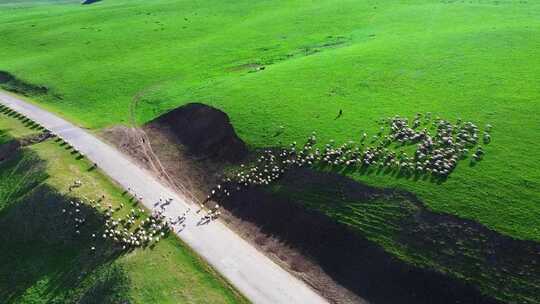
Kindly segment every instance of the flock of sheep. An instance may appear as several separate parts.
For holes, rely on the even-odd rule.
[[[431,113],[422,114],[418,113],[412,120],[400,116],[388,117],[378,121],[380,125],[379,131],[369,139],[366,132],[360,136],[359,143],[350,142],[337,146],[331,141],[322,147],[317,145],[317,140],[315,132],[309,137],[305,145],[299,148],[294,141],[289,147],[279,151],[271,150],[265,150],[255,163],[248,165],[241,165],[240,169],[231,176],[223,179],[222,183],[216,186],[207,197],[208,200],[228,196],[233,192],[252,185],[267,185],[278,179],[289,169],[300,167],[331,167],[337,169],[366,169],[370,167],[376,167],[409,175],[429,175],[439,179],[447,178],[456,167],[459,161],[465,159],[472,153],[470,162],[476,162],[482,159],[485,153],[479,141],[487,144],[491,142],[491,125],[486,124],[481,138],[479,128],[473,122],[464,122],[459,118],[454,124],[438,117],[433,118]],[[415,150],[411,153],[413,145]]]
[[[159,210],[154,210],[150,216],[146,217],[145,212],[142,208],[133,208],[123,216],[114,216],[124,208],[123,203],[115,208],[110,204],[102,204],[104,197],[96,201],[82,202],[70,201],[62,211],[66,218],[67,223],[73,226],[76,236],[81,235],[81,229],[86,224],[87,220],[88,211],[84,212],[82,206],[89,206],[99,213],[104,214],[105,220],[102,230],[93,232],[91,236],[94,241],[98,238],[105,240],[111,241],[116,244],[124,250],[129,250],[141,247],[153,246],[169,233],[172,227],[172,223],[163,216],[163,209]],[[82,186],[81,181],[77,180],[68,188],[71,189]],[[90,246],[91,251],[96,251],[96,246]]]

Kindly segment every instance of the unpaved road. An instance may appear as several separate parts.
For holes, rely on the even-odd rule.
[[[198,206],[161,184],[150,174],[133,163],[124,155],[112,147],[103,142],[90,133],[48,112],[13,95],[0,92],[0,102],[32,119],[63,138],[92,161],[98,164],[99,168],[123,187],[134,189],[137,195],[142,197],[142,203],[151,210],[159,199],[173,198],[173,202],[165,210],[165,216],[175,219],[191,207],[186,220],[186,228],[179,232],[179,227],[175,227],[175,233],[250,300],[254,303],[285,303],[289,304],[298,303],[309,304],[326,303],[328,302],[302,282],[284,270],[241,238],[219,221],[215,221],[205,225],[197,225],[201,215],[194,212]]]

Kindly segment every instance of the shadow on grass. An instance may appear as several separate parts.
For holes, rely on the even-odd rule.
[[[19,141],[13,139],[8,135],[0,133],[0,164],[3,162],[8,160],[16,154],[19,149],[21,145]]]
[[[368,166],[364,165],[360,166],[331,165],[325,164],[319,164],[313,167],[316,170],[323,172],[327,172],[344,175],[349,175],[355,173],[365,176],[372,176],[376,175],[381,176],[390,176],[397,179],[405,179],[415,181],[428,181],[432,183],[441,184],[448,180],[448,176],[436,175],[409,169],[391,167],[387,166]]]
[[[68,209],[69,202],[74,199],[60,194],[43,182],[46,176],[39,173],[44,163],[38,159],[25,156],[16,156],[7,163],[3,163],[0,170],[9,170],[16,166],[22,166],[30,169],[34,168],[36,175],[23,175],[25,182],[8,195],[0,195],[0,279],[0,303],[11,303],[25,297],[38,297],[48,303],[119,303],[126,300],[125,292],[129,281],[120,267],[112,263],[121,253],[114,245],[99,238],[93,239],[91,234],[102,229],[104,220],[103,216],[94,209],[82,203],[79,209],[78,217],[83,218],[87,221],[79,227],[80,235],[75,233],[75,222],[73,216],[67,216],[62,211],[63,207]],[[28,172],[21,167],[14,175],[18,172]],[[4,177],[0,175],[0,181],[5,181]],[[90,246],[95,246],[96,250],[92,251]],[[28,160],[21,164],[22,159]]]
[[[336,174],[315,172],[311,170],[302,169],[288,172],[281,181],[278,195],[259,188],[253,188],[233,194],[231,198],[223,202],[223,206],[241,219],[257,224],[266,235],[279,239],[286,245],[297,249],[315,261],[337,282],[371,303],[442,303],[504,303],[480,292],[479,288],[492,294],[507,294],[517,303],[530,303],[539,294],[540,272],[540,243],[515,240],[490,230],[478,223],[453,216],[435,213],[427,209],[413,195],[392,190],[369,187],[353,180]],[[367,236],[388,238],[405,256],[416,256],[417,261],[429,261],[439,269],[446,269],[469,279],[463,280],[444,272],[407,263],[386,251],[375,242],[368,240]],[[319,211],[325,210],[343,222],[337,222]],[[528,286],[508,283],[523,281],[532,284]],[[357,208],[360,214],[351,213],[351,208]]]
[[[48,88],[44,86],[37,85],[26,82],[17,78],[13,75],[8,72],[4,71],[0,71],[0,87],[8,91],[9,91],[27,96],[45,94],[48,92]]]

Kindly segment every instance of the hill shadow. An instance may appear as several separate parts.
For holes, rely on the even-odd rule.
[[[77,302],[82,303],[103,303],[115,298],[118,303],[125,299],[123,291],[127,290],[128,279],[120,267],[112,263],[122,253],[113,244],[100,238],[92,239],[91,234],[103,226],[105,218],[94,209],[84,204],[80,204],[78,216],[85,219],[77,235],[74,220],[62,212],[75,198],[64,196],[43,182],[46,176],[37,169],[34,175],[26,175],[27,181],[8,196],[0,195],[0,270],[0,303],[11,303],[30,292],[37,286],[46,284],[39,289],[40,297],[50,302],[67,303]],[[22,156],[21,152],[6,163],[2,163],[2,171],[13,164],[30,169],[45,165],[43,161],[34,157]],[[91,246],[95,247],[96,251],[90,250]]]
[[[388,224],[396,227],[393,241],[413,254],[422,253],[437,263],[439,268],[444,268],[473,277],[492,275],[492,285],[481,287],[485,290],[499,289],[519,294],[533,300],[539,290],[533,287],[535,282],[540,282],[540,269],[534,265],[540,265],[540,243],[516,240],[495,232],[473,221],[461,219],[450,215],[435,213],[424,207],[422,203],[411,194],[388,189],[373,188],[337,174],[316,172],[312,170],[301,169],[288,172],[280,183],[282,187],[279,193],[286,195],[277,195],[261,188],[252,188],[232,194],[230,198],[222,202],[223,206],[237,217],[256,224],[264,234],[277,239],[298,250],[321,266],[327,274],[343,286],[371,303],[381,304],[402,303],[418,304],[425,303],[475,303],[479,304],[504,303],[482,293],[477,286],[447,273],[421,267],[406,262],[389,253],[380,246],[349,226],[335,221],[313,208],[314,204],[338,204],[328,208],[334,211],[350,207],[339,205],[352,199],[359,204],[374,205],[382,198],[404,205],[398,212],[406,215]],[[314,197],[324,202],[315,203],[301,193],[307,189],[330,189],[329,194],[339,196],[328,202],[325,196]],[[527,289],[519,290],[507,283],[511,273],[515,279],[526,277],[532,285]],[[294,198],[286,196],[295,191],[301,194]],[[381,227],[373,227],[376,234]],[[331,189],[340,184],[339,189]]]

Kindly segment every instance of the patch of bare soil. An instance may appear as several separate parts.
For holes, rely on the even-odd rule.
[[[105,138],[108,142],[112,144],[121,151],[133,158],[136,162],[146,169],[151,169],[149,157],[141,152],[141,143],[138,137],[138,130],[125,126],[116,126],[111,128],[103,130],[101,136]]]
[[[107,141],[125,154],[129,156],[142,167],[151,173],[159,179],[187,197],[191,198],[195,202],[202,202],[209,188],[204,180],[208,180],[214,182],[218,180],[217,172],[221,172],[223,165],[206,160],[193,161],[188,154],[190,153],[181,145],[176,142],[176,138],[165,129],[154,125],[141,128],[132,128],[124,126],[116,126],[102,131],[101,136]],[[210,172],[216,173],[215,176]]]
[[[189,103],[164,114],[152,121],[149,125],[170,130],[170,134],[176,137],[176,140],[186,147],[189,153],[194,157],[201,159],[209,158],[220,161],[237,162],[241,160],[246,156],[248,151],[244,142],[237,136],[231,123],[227,115],[220,110],[200,103]]]

